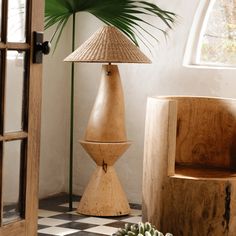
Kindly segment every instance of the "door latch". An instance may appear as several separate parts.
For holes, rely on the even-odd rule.
[[[33,63],[37,64],[41,64],[43,59],[43,54],[48,55],[50,52],[51,45],[49,41],[47,41],[43,42],[43,32],[38,32],[34,31],[33,34]]]

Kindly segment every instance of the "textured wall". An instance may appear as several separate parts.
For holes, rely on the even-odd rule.
[[[182,66],[183,57],[186,43],[193,17],[199,1],[189,1],[179,0],[167,1],[161,0],[157,3],[164,8],[173,11],[179,15],[178,21],[166,40],[158,34],[161,42],[155,46],[151,55],[145,47],[140,47],[154,62],[150,65],[123,64],[119,66],[125,94],[127,131],[129,139],[133,141],[132,145],[122,158],[116,163],[116,169],[130,202],[141,203],[143,146],[146,100],[148,96],[159,95],[190,95],[198,95],[232,97],[236,97],[236,83],[234,70],[221,70],[186,68]],[[44,77],[43,115],[41,157],[41,179],[40,190],[41,196],[54,187],[54,191],[67,188],[67,171],[65,167],[68,162],[68,137],[69,85],[65,78],[69,78],[69,67],[60,62],[67,54],[70,49],[70,41],[65,37],[60,47],[61,51],[55,54],[54,60],[44,64],[45,72]],[[83,137],[87,122],[98,88],[101,64],[77,64],[76,68],[75,101],[75,139],[74,186],[74,194],[82,194],[92,172],[95,166],[77,141]],[[97,30],[101,23],[92,16],[82,13],[77,17],[77,44],[79,45]]]
[[[66,191],[66,184],[65,177],[67,174],[67,168],[69,148],[69,96],[70,68],[68,64],[63,62],[64,57],[70,52],[69,42],[71,41],[69,27],[62,36],[62,40],[59,44],[57,49],[53,55],[52,53],[48,56],[44,56],[43,67],[43,86],[42,109],[41,143],[40,174],[40,191],[39,196],[40,198]],[[45,40],[50,40],[52,34],[52,30],[47,30],[45,33]]]

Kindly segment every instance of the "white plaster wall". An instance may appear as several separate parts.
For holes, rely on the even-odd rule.
[[[146,100],[148,96],[157,95],[199,95],[229,97],[236,97],[236,89],[235,70],[219,70],[186,68],[182,66],[183,57],[188,35],[199,0],[186,1],[182,0],[174,0],[170,1],[160,0],[156,2],[162,7],[172,11],[179,15],[178,21],[166,40],[158,34],[161,41],[152,51],[153,65],[139,65],[123,64],[119,66],[125,94],[127,131],[129,139],[134,143],[116,164],[117,172],[127,194],[129,202],[141,203],[143,147]],[[69,126],[70,66],[61,60],[70,53],[70,25],[64,34],[58,49],[55,54],[44,58],[43,96],[42,119],[40,185],[40,198],[67,190],[68,184],[69,133]],[[99,82],[101,64],[77,64],[75,68],[75,97],[74,160],[74,194],[82,194],[95,167],[93,162],[79,144],[79,139],[83,138],[88,119],[96,94]],[[79,13],[77,20],[77,32],[76,45],[80,45],[103,24],[94,17],[85,13]],[[147,48],[141,47],[144,52],[150,56]],[[50,38],[51,32],[46,32],[46,38]]]
[[[54,54],[51,52],[49,56],[44,56],[43,67],[43,83],[42,106],[41,140],[40,168],[39,197],[42,198],[62,192],[65,192],[67,188],[66,178],[67,172],[67,166],[69,154],[69,113],[70,109],[69,105],[70,71],[70,65],[62,61],[70,51],[70,44],[71,40],[70,35],[70,28],[68,27],[62,35],[62,37],[57,49]],[[44,40],[50,40],[53,32],[51,28],[45,32]]]
[[[126,108],[127,130],[129,139],[133,141],[133,145],[129,149],[116,164],[117,173],[126,192],[130,202],[141,203],[142,170],[144,129],[146,102],[147,96],[158,95],[200,95],[230,97],[236,97],[236,89],[235,70],[223,70],[201,69],[186,68],[182,66],[183,56],[188,35],[192,22],[193,17],[199,1],[195,0],[190,1],[178,0],[167,1],[163,0],[156,2],[162,7],[175,12],[180,16],[174,28],[170,33],[167,41],[161,36],[161,43],[154,48],[152,54],[153,65],[137,65],[123,64],[119,66],[125,94]],[[79,139],[83,138],[84,133],[89,115],[95,98],[98,86],[100,73],[100,64],[82,64],[76,66],[76,88],[75,141],[74,193],[81,195],[83,192],[95,165],[78,143]],[[92,16],[85,14],[81,14],[78,19],[78,27],[79,31],[77,41],[80,44],[96,31],[100,23]],[[143,47],[141,49],[148,54],[148,50]]]

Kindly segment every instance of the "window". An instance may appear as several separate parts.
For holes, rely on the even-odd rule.
[[[25,18],[26,10],[25,12],[26,4],[26,0],[9,0],[8,3],[8,28],[7,41],[10,42],[25,42]]]
[[[196,14],[189,38],[188,44],[186,50],[184,61],[184,65],[195,65],[206,66],[231,67],[236,66],[236,0],[210,0],[208,1],[202,1],[199,6],[198,10]]]

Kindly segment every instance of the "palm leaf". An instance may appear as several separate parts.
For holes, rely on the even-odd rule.
[[[154,4],[146,1],[138,0],[68,0],[45,0],[45,29],[49,28],[55,25],[57,26],[54,33],[51,41],[55,41],[56,45],[59,40],[65,26],[67,22],[70,17],[74,13],[85,11],[90,13],[108,25],[112,25],[116,27],[124,33],[128,37],[138,46],[138,37],[146,45],[144,41],[148,41],[145,36],[146,33],[150,35],[157,40],[155,36],[144,28],[145,24],[151,26],[156,29],[161,31],[162,33],[166,34],[165,28],[164,30],[142,19],[144,15],[149,15],[154,17],[158,17],[166,26],[166,27],[171,29],[176,17],[176,14],[172,12],[166,11]]]

